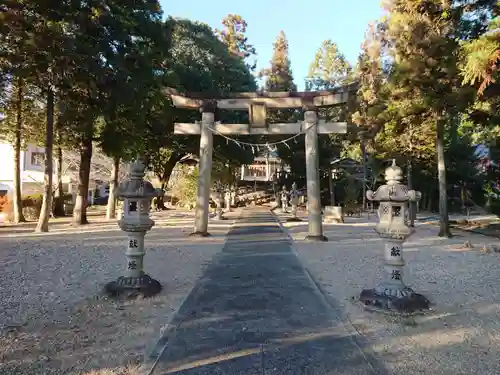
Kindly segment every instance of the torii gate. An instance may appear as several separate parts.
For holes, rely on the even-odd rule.
[[[167,93],[172,99],[174,106],[187,109],[195,109],[201,111],[202,117],[201,123],[174,123],[174,134],[192,135],[200,133],[200,150],[197,198],[195,213],[195,226],[193,235],[208,236],[209,199],[210,195],[213,142],[213,133],[227,135],[268,135],[305,133],[306,165],[308,209],[308,235],[305,239],[320,241],[328,241],[323,234],[319,179],[318,134],[347,133],[347,122],[326,122],[318,119],[317,112],[318,108],[348,103],[350,85],[335,90],[314,92],[256,92],[236,93],[223,98],[209,98],[202,94],[194,93],[183,95],[172,89],[168,89]],[[266,108],[283,109],[294,109],[301,108],[304,112],[304,121],[295,123],[284,123],[268,124],[266,120]],[[216,108],[234,110],[249,110],[250,124],[223,124],[215,122],[214,115]]]

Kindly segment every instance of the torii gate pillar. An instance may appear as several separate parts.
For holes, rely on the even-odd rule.
[[[316,109],[309,108],[305,108],[304,119],[306,129],[305,134],[306,171],[307,182],[308,212],[308,234],[305,240],[322,241],[329,240],[323,235],[322,220],[319,171],[318,142],[318,133],[317,129],[318,121],[317,113]]]
[[[213,135],[212,131],[214,124],[214,113],[216,103],[206,101],[200,109],[202,113],[202,119],[200,129],[200,144],[199,167],[195,213],[195,222],[194,231],[191,235],[206,237],[210,235],[208,231],[208,225],[209,205],[211,185],[212,156],[213,150]]]

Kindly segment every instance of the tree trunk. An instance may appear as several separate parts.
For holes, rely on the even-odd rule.
[[[426,207],[428,212],[432,213],[433,211],[434,213],[434,195],[433,190],[430,189],[428,193],[427,205]]]
[[[15,131],[14,154],[14,180],[13,209],[13,218],[15,223],[24,222],[26,221],[22,211],[22,200],[21,177],[21,142],[23,123],[22,111],[24,82],[22,78],[18,78],[16,110],[16,126]]]
[[[44,192],[41,210],[37,226],[35,232],[48,232],[49,228],[48,226],[50,213],[52,209],[52,186],[53,168],[52,161],[53,157],[52,153],[53,149],[53,136],[54,114],[54,93],[51,87],[49,88],[47,94],[47,111],[46,115],[47,119],[46,124],[45,155],[45,161]]]
[[[185,154],[181,153],[177,153],[173,152],[170,156],[168,160],[163,167],[161,176],[159,176],[162,184],[161,186],[163,194],[159,196],[156,200],[156,209],[161,210],[165,210],[166,208],[164,204],[164,199],[165,191],[168,185],[169,180],[173,170],[178,162],[180,161]]]
[[[412,201],[410,201],[408,206],[409,210],[409,216],[410,222],[409,220],[410,227],[414,227],[415,226],[414,221],[415,223],[416,213],[416,202]],[[413,189],[412,176],[412,164],[411,157],[408,157],[407,164],[407,182],[408,190],[412,190]]]
[[[362,186],[362,202],[363,212],[366,208],[366,202],[367,198],[366,197],[366,186],[367,174],[366,155],[366,151],[365,142],[364,138],[362,138],[360,144],[362,156],[363,179]]]
[[[106,219],[111,220],[116,218],[116,201],[117,199],[116,194],[116,190],[118,186],[119,169],[120,165],[120,158],[116,156],[113,160],[113,166],[110,183],[109,184],[109,193],[106,214]]]
[[[335,193],[334,189],[335,189],[333,181],[332,171],[331,170],[331,166],[329,166],[328,169],[329,190],[330,196],[330,204],[331,206],[335,206]]]
[[[63,160],[62,155],[62,149],[59,143],[56,150],[56,168],[57,188],[55,193],[54,214],[55,217],[61,217],[65,216],[64,207],[64,196],[62,180],[62,164]],[[58,136],[59,142],[60,144],[60,136]]]
[[[440,227],[438,236],[443,237],[452,237],[449,227],[449,222],[447,198],[446,168],[444,149],[444,141],[445,123],[442,118],[438,118],[436,132],[436,147],[438,171],[439,197],[439,203]]]
[[[88,134],[84,134],[84,138],[81,143],[80,152],[80,159],[78,185],[78,189],[73,214],[73,225],[76,226],[88,224],[87,215],[88,194],[90,170],[92,154],[92,133]]]

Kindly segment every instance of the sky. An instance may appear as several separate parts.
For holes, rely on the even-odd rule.
[[[229,13],[241,15],[248,23],[247,34],[249,43],[253,44],[257,52],[257,71],[268,66],[272,55],[273,43],[281,30],[285,31],[289,44],[289,51],[293,74],[299,89],[303,89],[304,79],[307,75],[309,67],[314,58],[315,53],[321,45],[323,40],[330,39],[337,44],[340,50],[354,66],[369,23],[378,19],[381,15],[380,0],[288,0],[284,1],[272,0],[178,0],[172,1],[160,0],[165,15],[186,18],[203,22],[215,28],[222,28],[221,21]]]

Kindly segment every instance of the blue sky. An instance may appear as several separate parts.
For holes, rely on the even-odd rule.
[[[286,1],[270,0],[214,0],[210,1],[202,0],[178,0],[174,1],[160,0],[165,15],[187,18],[204,22],[213,27],[220,28],[222,19],[229,13],[240,14],[248,23],[247,35],[250,43],[254,45],[258,54],[258,69],[268,66],[272,53],[272,45],[280,30],[284,30],[289,42],[291,63],[296,84],[302,89],[309,66],[313,59],[316,51],[324,39],[332,39],[338,46],[351,63],[355,64],[367,25],[381,16],[380,0],[290,0]]]

